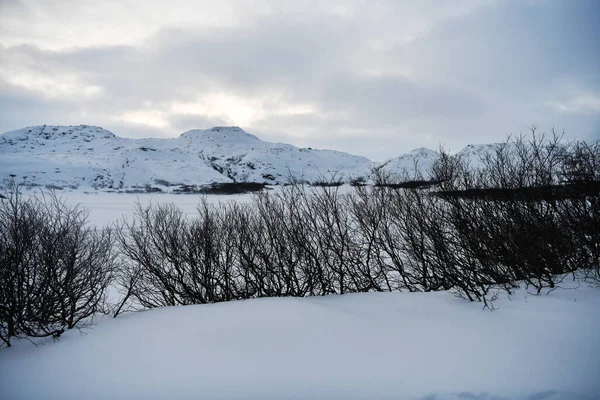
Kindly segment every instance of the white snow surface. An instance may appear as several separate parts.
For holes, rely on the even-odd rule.
[[[58,399],[362,399],[464,399],[593,400],[600,396],[600,290],[566,281],[561,288],[547,295],[535,296],[522,289],[508,299],[505,295],[495,303],[498,309],[492,312],[482,309],[481,304],[461,300],[446,292],[422,293],[368,293],[306,298],[271,298],[205,305],[166,308],[122,315],[115,319],[107,317],[85,332],[69,331],[57,342],[47,340],[37,347],[24,341],[0,350],[0,399]]]
[[[190,130],[176,138],[164,139],[134,139],[122,138],[100,127],[83,125],[75,126],[55,126],[45,125],[24,128],[0,135],[0,186],[6,186],[11,180],[31,186],[53,186],[69,190],[118,190],[149,185],[167,192],[180,185],[203,185],[218,182],[256,182],[272,184],[286,184],[290,175],[311,183],[324,180],[340,180],[347,182],[357,178],[367,179],[372,168],[381,168],[403,178],[427,177],[427,170],[438,157],[435,151],[421,148],[383,162],[373,162],[363,157],[337,151],[300,148],[287,144],[263,141],[237,127],[216,127],[204,130]],[[469,146],[469,154],[476,158],[483,146]]]
[[[68,193],[59,192],[56,194],[70,206],[83,206],[88,212],[88,220],[92,225],[101,226],[109,226],[125,218],[131,220],[135,212],[138,203],[144,206],[162,203],[173,203],[187,215],[192,216],[197,214],[197,208],[202,198],[207,199],[209,203],[217,204],[232,201],[240,203],[250,203],[253,194],[221,195],[208,195],[204,196],[191,194],[181,195],[168,193],[156,194],[122,194],[98,192],[98,193],[87,194],[75,191]],[[41,191],[32,190],[25,195],[40,195]]]
[[[399,178],[403,180],[419,180],[428,178],[428,171],[439,157],[435,151],[425,148],[417,148],[403,155],[389,159],[381,163],[376,164],[374,168],[382,169],[385,171],[398,175]]]
[[[263,141],[237,127],[216,127],[205,130],[191,130],[173,139],[133,139],[121,138],[99,127],[81,125],[77,126],[35,126],[0,134],[0,183],[7,184],[13,177],[16,182],[43,186],[48,185],[75,188],[118,189],[147,185],[167,187],[171,185],[199,185],[217,182],[260,182],[276,184],[285,183],[290,174],[310,182],[331,178],[339,174],[339,179],[357,176],[366,176],[372,163],[366,158],[336,151],[298,148],[288,144],[274,143]]]

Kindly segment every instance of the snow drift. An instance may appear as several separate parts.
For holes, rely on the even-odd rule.
[[[0,399],[26,399],[371,399],[596,399],[600,393],[600,290],[571,283],[570,287],[558,289],[545,296],[531,296],[523,288],[510,298],[504,297],[496,302],[497,311],[482,310],[481,304],[465,302],[446,292],[420,293],[374,293],[306,298],[271,298],[196,306],[173,307],[123,315],[115,319],[106,318],[84,334],[71,330],[58,342],[47,341],[37,348],[25,341],[0,351]]]

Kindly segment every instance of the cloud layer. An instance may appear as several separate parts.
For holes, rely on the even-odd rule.
[[[221,125],[237,125],[265,139],[288,142],[301,146],[324,147],[352,152],[376,159],[391,157],[419,146],[459,148],[467,144],[501,141],[507,133],[524,131],[534,123],[545,131],[553,126],[566,130],[569,137],[591,138],[600,136],[600,4],[594,0],[489,0],[464,0],[442,4],[433,0],[415,2],[379,1],[336,2],[272,1],[235,1],[205,2],[174,0],[169,2],[137,1],[50,1],[0,0],[0,132],[36,124],[96,124],[123,136],[175,136],[186,130]]]

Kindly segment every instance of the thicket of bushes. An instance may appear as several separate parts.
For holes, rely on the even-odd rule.
[[[483,301],[490,307],[496,289],[512,291],[523,281],[537,292],[554,288],[565,274],[584,271],[588,279],[600,281],[600,142],[563,143],[557,135],[548,139],[534,135],[531,139],[513,138],[482,157],[478,165],[468,165],[464,158],[443,152],[427,178],[419,177],[410,184],[399,185],[379,171],[372,186],[310,188],[302,185],[291,185],[276,191],[256,193],[250,205],[231,202],[213,205],[202,199],[196,216],[188,217],[173,204],[139,205],[134,218],[109,231],[88,229],[81,208],[69,209],[52,197],[50,201],[26,199],[14,194],[2,202],[0,236],[0,337],[8,344],[11,337],[58,335],[65,329],[80,326],[98,312],[110,312],[115,316],[124,311],[167,306],[197,304],[271,296],[312,296],[354,292],[402,290],[413,291],[451,290],[466,299]],[[121,293],[118,302],[106,305],[105,294],[111,284]]]
[[[24,198],[16,187],[6,198],[0,202],[0,340],[9,346],[12,337],[59,337],[66,329],[81,328],[91,323],[95,315],[106,311],[106,293],[113,280],[117,264],[113,237],[110,230],[90,228],[87,224],[87,212],[79,207],[68,207],[53,195]]]

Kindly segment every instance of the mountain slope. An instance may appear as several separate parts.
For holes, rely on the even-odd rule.
[[[329,179],[336,174],[366,176],[372,163],[366,158],[336,151],[303,149],[286,144],[264,142],[236,127],[217,127],[206,130],[191,130],[174,139],[129,139],[117,137],[113,133],[98,127],[81,125],[77,126],[36,126],[13,131],[0,135],[0,183],[5,185],[13,178],[18,182],[30,185],[50,185],[64,187],[90,187],[98,189],[117,189],[148,185],[160,186],[202,184],[217,182],[261,182],[275,184],[285,183],[290,174],[310,182],[322,179]]]
[[[389,173],[397,175],[402,180],[413,180],[428,179],[428,171],[439,158],[438,154],[433,150],[425,148],[417,148],[403,155],[389,159],[381,163],[376,163],[373,168]]]
[[[43,125],[16,130],[0,135],[0,186],[6,186],[11,180],[31,186],[44,186],[114,190],[152,186],[166,187],[184,185],[200,185],[221,182],[257,182],[271,184],[284,184],[292,177],[311,183],[333,180],[348,182],[354,179],[367,180],[373,168],[396,175],[403,179],[426,179],[428,170],[438,158],[437,153],[429,149],[421,148],[381,163],[373,163],[367,158],[333,150],[319,150],[263,141],[237,127],[216,127],[205,130],[190,130],[172,139],[131,139],[118,137],[111,132],[96,126],[53,126]],[[462,151],[475,160],[483,152],[490,151],[493,145],[469,146]]]
[[[197,159],[193,155],[176,147],[163,146],[164,140],[154,139],[146,139],[136,140],[120,138],[110,132],[98,127],[81,125],[72,127],[68,126],[42,126],[27,128],[6,133],[0,136],[0,178],[5,183],[14,175],[15,181],[36,185],[47,185],[76,187],[109,188],[116,189],[154,183],[159,180],[186,183],[194,183],[200,181],[228,181],[230,180]]]
[[[367,158],[330,150],[318,150],[299,148],[288,144],[265,142],[237,127],[217,127],[206,130],[192,130],[184,133],[178,138],[180,145],[193,151],[208,165],[235,181],[275,183],[279,184],[287,182],[289,175],[312,182],[322,179],[329,179],[337,174],[347,176],[359,175],[364,176],[368,174],[371,163]]]

